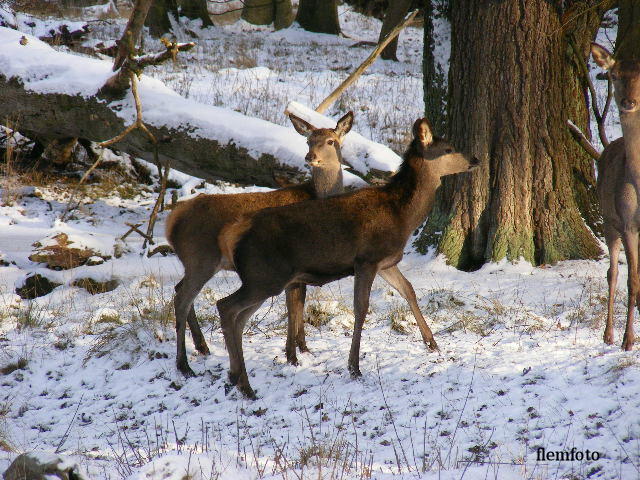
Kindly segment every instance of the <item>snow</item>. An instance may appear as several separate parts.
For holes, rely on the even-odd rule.
[[[308,479],[485,479],[638,478],[640,425],[640,353],[619,351],[624,324],[626,268],[621,268],[615,311],[616,346],[602,344],[608,260],[565,262],[539,269],[523,261],[491,263],[472,273],[457,271],[436,255],[417,255],[409,246],[400,268],[414,285],[421,308],[442,350],[428,353],[403,299],[377,278],[362,342],[361,379],[351,381],[346,366],[353,320],[351,278],[308,291],[308,308],[319,326],[305,325],[310,353],[299,355],[299,366],[287,365],[284,355],[286,329],[284,297],[266,303],[250,321],[244,339],[246,362],[258,400],[247,401],[225,382],[228,360],[214,302],[238,288],[237,275],[223,271],[210,280],[196,300],[196,311],[212,353],[207,357],[199,356],[187,334],[187,352],[197,378],[184,379],[174,367],[175,337],[171,307],[173,289],[183,269],[175,256],[146,256],[136,233],[120,241],[129,224],[145,221],[156,195],[145,190],[133,198],[87,196],[81,207],[66,221],[60,220],[68,199],[57,185],[18,188],[15,202],[0,205],[0,259],[9,264],[0,268],[0,440],[6,437],[16,452],[0,451],[0,472],[5,470],[18,453],[37,449],[51,455],[58,448],[91,479]],[[185,100],[154,78],[144,77],[140,83],[147,122],[171,114],[173,120],[199,117],[200,133],[215,131],[216,137],[280,153],[282,159],[300,164],[305,153],[304,139],[288,128],[234,112],[236,97],[225,108],[196,104],[196,93],[215,76],[250,75],[262,83],[282,78],[282,92],[298,91],[313,75],[334,80],[340,75],[323,70],[311,51],[322,46],[335,50],[340,63],[355,55],[349,48],[353,40],[311,34],[295,28],[273,34],[238,22],[210,34],[215,41],[233,41],[272,38],[301,44],[283,62],[308,61],[310,69],[282,77],[268,56],[258,56],[260,66],[205,74],[195,80]],[[24,48],[16,43],[22,33],[0,29],[0,72],[20,77],[31,90],[91,95],[110,74],[110,63],[59,52],[31,37]],[[34,241],[46,242],[59,233],[106,254],[123,251],[102,264],[54,272],[28,260]],[[344,140],[349,162],[361,172],[374,168],[395,169],[399,156],[353,132]],[[376,77],[395,82],[405,74],[419,86],[417,56],[400,65],[376,64],[363,82],[370,108],[392,111],[393,96],[376,103]],[[179,172],[172,172],[179,196],[259,190],[222,184],[212,185]],[[61,284],[50,294],[31,301],[20,299],[13,290],[29,273],[39,273]],[[588,462],[537,462],[536,448],[590,450],[602,453],[600,460]],[[330,126],[346,111],[330,110],[333,121],[303,106],[318,104],[307,91],[288,107],[319,126]],[[356,38],[373,38],[379,25],[342,8],[341,21]],[[121,282],[113,292],[95,295],[71,285],[76,278],[88,277]],[[162,243],[166,211],[154,230],[158,242]],[[365,111],[352,107],[364,133]],[[411,98],[414,119],[422,108],[420,99]],[[131,104],[127,99],[121,114],[131,119]],[[315,91],[320,95],[336,85],[322,84]],[[166,79],[170,72],[156,70],[153,74]],[[260,127],[274,135],[256,136]],[[401,38],[402,53],[411,51]],[[13,368],[23,358],[27,366]]]

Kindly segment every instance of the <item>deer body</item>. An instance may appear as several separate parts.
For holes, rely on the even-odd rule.
[[[393,276],[409,236],[424,220],[430,210],[442,176],[469,170],[478,164],[457,153],[445,141],[433,138],[427,119],[420,119],[414,124],[414,138],[400,169],[386,186],[363,188],[352,193],[265,210],[243,218],[233,225],[224,228],[219,238],[220,245],[227,257],[232,258],[242,282],[240,289],[217,303],[230,360],[230,379],[248,397],[255,395],[248,381],[242,348],[242,331],[247,320],[268,297],[276,295],[291,285],[302,284],[321,285],[351,275],[355,276],[354,299],[355,325],[348,365],[352,376],[359,376],[359,352],[361,331],[368,307],[371,285],[378,271],[386,279],[398,280]],[[432,346],[436,346],[431,332],[425,324]]]
[[[633,319],[635,306],[640,304],[640,279],[638,273],[638,237],[640,228],[640,61],[614,60],[609,52],[598,44],[592,44],[591,51],[595,61],[601,67],[610,71],[614,86],[615,99],[619,109],[623,133],[623,137],[612,142],[604,149],[598,162],[598,172],[597,191],[603,215],[605,238],[610,255],[610,265],[608,273],[609,295],[607,320],[604,333],[604,342],[611,345],[614,341],[613,328],[613,307],[618,274],[618,259],[621,246],[624,246],[628,268],[628,298],[626,326],[622,346],[623,350],[631,350],[634,342]]]
[[[178,204],[168,217],[166,225],[166,238],[185,268],[184,278],[175,286],[176,294],[174,301],[177,337],[177,368],[188,377],[194,375],[188,363],[185,344],[186,323],[189,325],[196,348],[200,353],[208,354],[209,350],[196,318],[193,303],[194,299],[209,279],[222,269],[233,269],[232,265],[224,261],[217,240],[222,228],[244,214],[271,207],[280,206],[342,192],[343,183],[340,142],[352,126],[353,115],[351,111],[338,121],[336,129],[316,129],[294,116],[290,117],[296,128],[309,128],[318,139],[332,138],[334,147],[306,155],[312,166],[312,181],[268,192],[232,194],[201,195]],[[306,350],[302,317],[304,302],[304,292],[294,286],[286,292],[289,307],[290,340],[288,337],[288,351],[292,349],[295,360],[295,342],[297,338],[301,350]]]

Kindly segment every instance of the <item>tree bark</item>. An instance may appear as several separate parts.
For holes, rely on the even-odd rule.
[[[289,27],[293,23],[294,19],[293,10],[291,0],[274,0],[275,5],[274,24],[274,28],[278,30]]]
[[[214,26],[207,8],[207,0],[179,0],[180,14],[190,19],[201,19],[203,28]]]
[[[172,27],[169,15],[173,15],[175,19],[177,16],[177,5],[176,0],[153,0],[153,2],[144,23],[145,26],[149,27],[149,31],[152,36],[158,38],[167,33],[170,32]]]
[[[276,30],[282,29],[290,26],[293,21],[293,13],[291,0],[245,0],[242,12],[242,18],[248,22],[257,25],[267,25],[273,23]]]
[[[433,16],[435,13],[432,0],[424,0],[423,8],[424,10],[424,34],[423,63],[423,78],[424,92],[425,114],[430,121],[435,132],[439,136],[445,136],[446,115],[447,79],[439,63],[437,62],[433,52],[435,47],[434,36],[434,29]]]
[[[619,19],[615,53],[616,58],[621,59],[627,59],[640,60],[640,2],[637,0],[619,0],[619,4],[618,19]]]
[[[383,40],[386,35],[397,25],[402,21],[408,12],[412,2],[412,0],[395,0],[388,8],[380,31],[379,42]],[[398,61],[397,54],[398,36],[381,52],[381,59]]]
[[[571,5],[582,10],[568,22],[562,19],[555,5],[545,0],[522,1],[518,0],[454,0],[452,6],[452,53],[450,65],[448,106],[449,138],[458,148],[476,155],[484,164],[477,173],[445,179],[432,213],[416,245],[423,252],[432,244],[456,267],[469,270],[477,268],[487,261],[524,259],[534,264],[550,264],[564,259],[595,258],[602,253],[597,241],[585,222],[594,229],[598,226],[598,219],[593,162],[571,137],[565,125],[567,118],[573,118],[582,130],[587,131],[588,116],[584,87],[580,82],[564,35],[572,34],[584,57],[599,25],[605,2],[597,8],[588,8],[589,2],[575,2]]]
[[[242,19],[254,25],[267,25],[273,22],[275,15],[274,0],[244,0],[244,6],[242,12]]]
[[[321,33],[335,34],[337,35],[341,33],[337,9],[337,0],[300,0],[296,20],[302,28],[309,31]]]

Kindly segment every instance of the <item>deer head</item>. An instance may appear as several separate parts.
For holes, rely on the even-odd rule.
[[[415,121],[413,128],[413,145],[417,154],[427,162],[432,172],[436,173],[440,177],[448,175],[470,171],[478,167],[480,163],[478,159],[474,157],[470,157],[456,151],[452,145],[445,140],[438,137],[434,136],[432,128],[429,122],[426,118],[422,118]]]
[[[640,108],[640,61],[628,60],[616,60],[606,48],[596,43],[591,43],[591,53],[596,63],[603,69],[609,71],[614,85],[614,91],[615,99],[621,115],[624,115],[637,112]]]
[[[306,137],[309,150],[305,158],[308,164],[314,167],[323,167],[336,161],[337,158],[340,163],[342,158],[340,148],[344,138],[351,129],[353,122],[353,112],[350,111],[341,118],[334,129],[322,128],[317,128],[300,118],[290,114],[290,119],[298,133]]]

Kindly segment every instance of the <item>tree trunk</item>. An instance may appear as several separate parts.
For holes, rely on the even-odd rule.
[[[381,29],[379,38],[379,42],[383,40],[386,35],[397,25],[403,20],[410,8],[412,0],[395,0],[388,8]],[[385,48],[381,54],[381,59],[398,61],[397,54],[398,36]]]
[[[254,25],[268,25],[274,21],[275,11],[273,0],[244,0],[244,6],[242,12],[242,19]]]
[[[149,27],[149,31],[152,36],[158,38],[171,31],[171,24],[169,15],[177,16],[177,5],[176,0],[153,0],[152,4],[145,21],[145,26]]]
[[[213,26],[207,7],[207,0],[179,0],[180,14],[190,19],[198,19],[202,20],[202,28]]]
[[[337,0],[300,0],[299,6],[296,18],[301,27],[309,31],[322,33],[335,34],[337,35],[341,33],[340,28],[337,10]]]
[[[435,49],[433,16],[435,12],[432,0],[424,0],[424,37],[423,60],[423,76],[424,94],[425,112],[431,123],[433,128],[437,135],[441,136],[445,136],[446,115],[447,79],[440,65],[436,60],[433,53]]]
[[[274,0],[275,4],[275,8],[274,25],[275,29],[278,30],[289,27],[293,22],[294,18],[293,14],[293,10],[291,0]]]
[[[602,254],[597,240],[585,223],[596,228],[598,217],[594,189],[594,167],[592,161],[570,136],[565,125],[568,118],[573,119],[586,132],[588,119],[584,88],[579,81],[564,34],[573,34],[584,58],[599,25],[605,2],[599,4],[599,8],[588,8],[588,2],[575,2],[571,5],[582,10],[568,25],[560,16],[556,7],[546,0],[503,0],[454,0],[452,6],[452,54],[450,63],[448,108],[449,138],[458,148],[476,155],[483,163],[482,169],[471,175],[461,175],[445,180],[431,215],[416,245],[423,251],[433,244],[457,268],[474,269],[489,261],[524,259],[534,264],[550,264],[564,259],[595,258]]]
[[[616,58],[621,59],[629,59],[640,60],[640,2],[637,0],[619,0],[619,8],[618,17],[619,19],[615,53]]]

